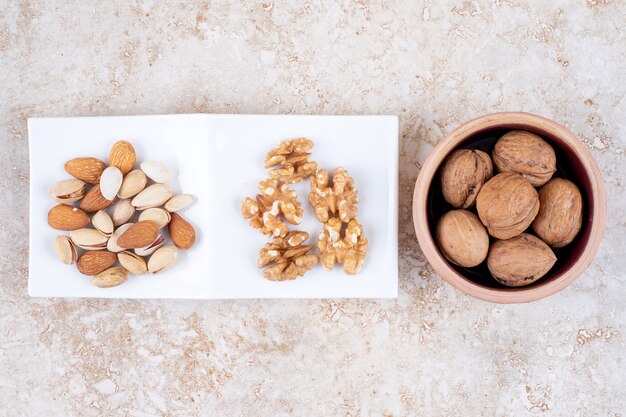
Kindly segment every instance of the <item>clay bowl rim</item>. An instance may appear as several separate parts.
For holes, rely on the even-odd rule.
[[[419,244],[426,258],[437,273],[450,284],[468,295],[486,301],[497,303],[524,303],[538,300],[554,294],[566,287],[582,274],[593,260],[603,236],[606,218],[606,198],[604,185],[600,171],[595,160],[585,145],[570,131],[562,125],[538,115],[522,112],[504,112],[485,115],[464,123],[443,137],[433,150],[421,168],[415,184],[412,209],[414,226]],[[558,277],[543,284],[526,288],[492,288],[481,285],[467,278],[452,268],[439,252],[430,231],[427,213],[428,197],[432,181],[445,157],[462,141],[485,130],[497,128],[516,129],[532,128],[535,132],[544,132],[559,139],[577,155],[584,170],[584,175],[588,177],[592,191],[587,200],[593,200],[594,213],[591,221],[589,239],[577,260]]]

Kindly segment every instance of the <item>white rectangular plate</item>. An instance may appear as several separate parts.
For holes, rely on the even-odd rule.
[[[40,297],[165,298],[212,299],[249,298],[388,298],[397,296],[397,278],[398,125],[396,116],[275,116],[190,114],[174,115],[74,118],[37,118],[29,120],[30,170],[30,252],[29,295]],[[47,192],[54,182],[70,177],[62,168],[66,160],[81,156],[94,156],[106,161],[111,144],[120,139],[130,140],[137,152],[138,161],[153,160],[165,163],[175,172],[171,184],[173,191],[193,194],[198,201],[183,214],[196,228],[197,235],[195,247],[183,252],[174,266],[161,274],[132,277],[123,285],[107,289],[96,288],[72,266],[65,265],[56,259],[51,246],[54,237],[60,233],[47,225],[47,213],[55,203]],[[370,243],[367,258],[360,273],[355,276],[346,276],[339,265],[330,273],[318,265],[304,276],[293,281],[273,282],[265,280],[256,264],[258,251],[269,239],[250,227],[240,214],[239,204],[245,196],[255,197],[258,181],[268,176],[262,164],[265,153],[282,140],[302,136],[312,139],[315,143],[312,159],[318,161],[320,167],[331,170],[339,165],[345,167],[355,180],[360,199],[358,218]],[[304,209],[304,221],[296,228],[309,232],[313,244],[321,228],[307,202],[308,181],[294,185]]]

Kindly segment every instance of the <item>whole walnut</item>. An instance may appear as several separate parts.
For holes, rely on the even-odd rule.
[[[487,259],[487,265],[490,272],[495,279],[504,285],[517,287],[530,284],[542,277],[550,270],[555,263],[557,259],[553,252],[548,245],[538,238],[529,234],[524,233],[507,240],[498,240],[491,245]]]
[[[451,262],[457,265],[465,267],[473,267],[483,262],[487,255],[489,247],[489,237],[483,225],[475,214],[466,210],[451,210],[443,215],[438,222],[436,230],[436,240],[440,249],[446,258]]]
[[[533,186],[538,187],[549,181],[556,169],[556,157],[553,148],[545,141],[540,137],[532,133],[524,131],[512,131],[503,135],[497,142],[492,152],[493,162],[500,172],[511,172],[518,173],[529,181]]]
[[[477,197],[476,204],[477,211],[481,221],[487,228],[490,235],[499,239],[508,239],[521,233],[528,228],[537,215],[540,205],[537,192],[533,186],[520,175],[513,173],[500,173],[485,183]]]
[[[441,172],[441,181],[443,196],[445,200],[455,208],[469,208],[474,204],[476,197],[484,183],[492,177],[493,173],[493,168],[491,160],[488,154],[479,150],[462,149],[454,152],[446,159]]]
[[[542,187],[539,191],[540,210],[537,216],[533,222],[532,227],[535,232],[541,239],[552,247],[559,248],[567,245],[572,242],[580,230],[582,225],[582,209],[583,205],[581,193],[577,187],[570,181],[559,178],[554,178]]]

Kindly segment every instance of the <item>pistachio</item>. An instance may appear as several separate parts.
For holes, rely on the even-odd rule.
[[[140,256],[128,251],[124,251],[126,252],[121,252],[117,255],[119,263],[127,270],[132,274],[137,275],[142,275],[147,273],[147,265],[143,257]]]
[[[116,253],[121,252],[125,249],[116,244],[120,236],[135,223],[127,223],[117,228],[109,239],[107,243],[107,250]]]
[[[84,228],[82,229],[74,230],[70,232],[70,238],[75,245],[87,250],[104,250],[107,246],[107,242],[109,238],[101,233],[95,229],[90,229]]]
[[[125,268],[117,266],[118,267],[112,267],[105,270],[93,277],[91,281],[93,285],[102,288],[107,288],[116,286],[121,284],[127,280],[128,276],[128,272]]]
[[[179,194],[181,195],[176,195],[172,197],[165,203],[164,207],[166,211],[173,212],[177,212],[182,210],[188,207],[193,204],[194,200],[194,196],[187,194]]]
[[[143,171],[139,170],[133,170],[127,174],[124,178],[120,188],[118,192],[118,197],[121,199],[125,199],[133,197],[143,190],[145,187],[147,182],[147,178]]]
[[[114,230],[114,225],[112,220],[108,213],[104,210],[100,210],[92,217],[91,221],[94,228],[104,235],[110,237]]]
[[[163,271],[169,267],[174,263],[177,258],[178,254],[178,249],[174,246],[165,246],[158,249],[150,258],[148,262],[148,271],[155,274]]]
[[[143,211],[140,215],[138,221],[151,221],[156,224],[159,229],[164,227],[171,221],[171,216],[169,212],[161,208],[151,208]]]
[[[170,169],[165,165],[159,162],[151,161],[145,161],[140,164],[141,170],[145,173],[147,177],[151,179],[157,183],[166,183],[172,177],[172,173]]]
[[[85,182],[78,179],[68,179],[56,183],[50,190],[50,194],[54,200],[60,203],[70,203],[78,201],[84,196],[86,187]]]
[[[170,188],[164,184],[153,184],[146,188],[133,198],[131,204],[139,210],[142,210],[163,205],[166,201],[170,199],[172,195]]]
[[[112,217],[114,226],[118,226],[123,225],[131,219],[135,212],[135,207],[131,203],[130,199],[126,199],[124,200],[120,200],[114,209]]]
[[[154,253],[156,250],[164,245],[165,241],[164,237],[160,234],[159,234],[154,241],[150,244],[144,247],[134,249],[135,254],[139,255],[140,256],[148,256]]]
[[[77,257],[77,252],[75,247],[71,240],[68,236],[64,235],[60,235],[55,238],[54,243],[54,251],[58,259],[65,264],[72,264],[76,261]]]
[[[103,197],[108,200],[113,200],[116,196],[121,186],[123,180],[123,176],[121,171],[117,167],[111,166],[105,169],[102,173],[100,179],[100,191]]]

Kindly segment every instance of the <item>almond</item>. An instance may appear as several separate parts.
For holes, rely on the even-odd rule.
[[[96,212],[104,209],[110,206],[113,202],[113,200],[107,200],[101,193],[99,184],[97,184],[93,187],[92,187],[82,200],[80,206],[81,209],[88,213]]]
[[[171,213],[171,219],[168,226],[170,237],[175,246],[181,249],[188,249],[195,243],[195,231],[192,225],[185,220],[177,213]]]
[[[102,251],[88,251],[80,256],[77,262],[77,268],[82,274],[92,276],[96,275],[110,267],[118,260],[116,254],[104,250]]]
[[[124,176],[133,169],[136,161],[136,153],[131,143],[122,140],[114,143],[110,151],[109,158],[109,165],[118,168]]]
[[[88,225],[90,221],[88,215],[81,209],[65,204],[60,204],[53,207],[48,214],[48,223],[53,229],[69,231],[80,229]]]
[[[75,158],[67,162],[64,167],[67,172],[74,177],[87,183],[96,184],[99,182],[100,177],[106,166],[104,162],[96,158],[88,157],[82,157],[78,158]]]
[[[155,241],[158,235],[158,228],[152,221],[140,221],[132,226],[121,235],[117,241],[117,245],[125,249],[132,248],[141,248],[151,244]]]

